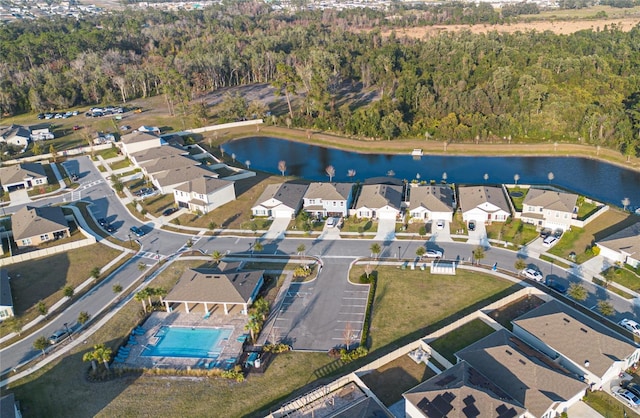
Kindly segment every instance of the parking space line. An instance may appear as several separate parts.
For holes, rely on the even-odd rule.
[[[341,299],[346,300],[367,300],[367,298],[365,297],[344,297]]]
[[[350,321],[342,320],[338,320],[335,322],[342,323],[362,323],[365,321],[361,320],[348,320]]]

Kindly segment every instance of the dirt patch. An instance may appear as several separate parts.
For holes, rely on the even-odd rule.
[[[507,329],[512,330],[511,321],[528,312],[540,306],[545,303],[545,301],[535,296],[526,296],[495,310],[488,314],[489,316],[498,322]]]
[[[389,36],[393,31],[398,36],[419,39],[432,37],[444,32],[452,32],[469,31],[475,34],[485,34],[491,32],[512,33],[534,31],[541,32],[550,31],[557,34],[568,35],[583,30],[592,30],[596,31],[604,29],[605,26],[610,27],[615,26],[620,30],[627,32],[629,31],[640,23],[640,17],[634,17],[632,18],[605,19],[562,21],[548,20],[550,21],[520,22],[509,24],[487,25],[489,24],[475,25],[439,25],[389,30],[383,32],[383,35]]]

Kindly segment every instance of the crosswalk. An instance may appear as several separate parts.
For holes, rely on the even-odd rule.
[[[138,253],[138,255],[141,257],[157,260],[163,257],[163,255],[158,254],[160,253],[152,252],[147,252],[143,251]]]
[[[98,180],[82,184],[80,188],[82,190],[84,190],[97,185],[104,182],[104,180],[100,179],[102,180]]]
[[[183,252],[188,250],[200,240],[205,235],[195,235],[191,237],[190,237],[186,243],[177,251],[179,252]]]

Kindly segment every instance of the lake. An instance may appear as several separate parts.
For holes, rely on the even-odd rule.
[[[409,180],[441,181],[445,174],[448,183],[471,184],[489,184],[514,183],[514,175],[519,174],[519,184],[541,184],[558,186],[620,207],[623,198],[629,198],[631,206],[640,206],[640,173],[598,160],[576,157],[521,157],[503,156],[499,157],[438,155],[417,157],[409,155],[367,154],[317,146],[270,137],[251,137],[232,141],[223,145],[225,153],[233,153],[240,162],[250,161],[253,169],[279,174],[278,161],[285,160],[288,174],[315,181],[329,181],[326,169],[330,164],[336,170],[332,181],[343,182],[350,181],[348,170],[356,170],[353,181],[362,181],[370,177],[385,176],[392,170],[394,177]],[[549,182],[549,172],[554,178]]]

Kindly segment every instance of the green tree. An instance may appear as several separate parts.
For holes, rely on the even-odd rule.
[[[19,336],[21,335],[23,327],[23,320],[15,316],[13,316],[4,320],[3,323],[9,330],[11,332],[15,333]]]
[[[113,174],[111,177],[111,182],[112,186],[117,193],[121,193],[124,189],[124,185],[120,179],[117,175]]]
[[[270,308],[269,303],[266,299],[262,298],[258,298],[252,305],[252,309],[259,318],[263,321],[265,321],[269,312]]]
[[[46,305],[44,301],[40,300],[36,305],[36,308],[40,315],[46,316],[48,313],[48,308]]]
[[[480,264],[480,261],[485,258],[485,252],[483,247],[481,246],[477,246],[473,251],[473,256],[476,261],[476,264]]]
[[[244,328],[250,332],[251,339],[252,343],[255,343],[257,334],[259,333],[262,325],[261,321],[255,316],[250,316],[248,321]]]
[[[416,250],[416,254],[418,257],[422,257],[425,253],[426,251],[425,247],[421,245]]]
[[[118,293],[122,292],[123,288],[123,286],[119,283],[117,283],[112,286],[112,289],[114,293]]]
[[[302,254],[303,256],[306,249],[306,248],[304,244],[300,244],[297,248],[297,251],[298,255]]]
[[[211,231],[212,231],[219,227],[218,226],[216,222],[211,221],[208,225],[208,229]]]
[[[527,267],[527,266],[526,262],[522,259],[521,258],[517,258],[514,264],[514,266],[518,274]]]
[[[612,304],[607,300],[599,300],[597,304],[598,310],[602,315],[607,316],[611,316],[615,314],[615,310]]]
[[[370,251],[376,260],[378,257],[378,256],[381,252],[381,248],[379,244],[377,243],[373,243],[370,247]]]
[[[211,256],[216,263],[220,263],[224,256],[220,251],[216,250],[212,252]]]
[[[93,268],[92,269],[90,273],[91,273],[91,277],[97,280],[100,276],[100,271],[101,271],[100,267],[97,267],[97,266]]]
[[[586,289],[579,283],[571,283],[567,292],[568,296],[578,301],[583,301],[587,299],[588,295],[588,293]]]
[[[74,288],[71,286],[65,286],[63,290],[63,293],[65,297],[72,297],[74,294]]]
[[[107,347],[103,344],[99,344],[94,346],[94,356],[97,361],[102,361],[108,371],[109,369],[109,362],[111,361],[112,351],[109,347]]]
[[[45,351],[48,346],[49,348],[49,343],[48,339],[44,336],[39,336],[33,343],[33,347],[37,350],[41,350],[43,355],[43,357],[46,353]]]
[[[56,150],[54,144],[51,144],[49,148],[49,152],[54,163],[58,162],[57,161],[58,155]]]
[[[42,154],[42,149],[40,145],[39,141],[34,141],[32,151],[33,155],[38,155]]]
[[[149,294],[148,295],[148,290],[145,288],[135,294],[134,297],[135,300],[142,303],[143,309],[143,310],[146,314],[147,311],[146,304],[146,299],[148,298]]]
[[[258,241],[256,241],[252,247],[252,254],[253,252],[254,251],[259,252],[263,251],[264,247],[262,243]]]
[[[90,315],[89,313],[85,311],[81,311],[78,316],[78,318],[77,320],[79,324],[84,325],[90,319]]]
[[[97,371],[97,360],[98,360],[95,355],[95,351],[90,351],[83,354],[83,362],[90,362],[94,373]]]

